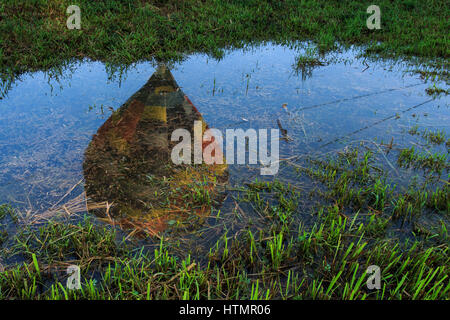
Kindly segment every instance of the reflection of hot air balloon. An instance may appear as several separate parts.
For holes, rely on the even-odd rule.
[[[122,225],[132,225],[153,233],[164,229],[169,221],[179,221],[193,215],[204,216],[209,213],[212,204],[221,200],[220,186],[227,181],[227,166],[217,164],[209,165],[174,165],[171,161],[171,150],[175,143],[170,141],[171,132],[182,127],[192,133],[194,121],[202,121],[203,133],[207,127],[198,111],[180,89],[169,70],[162,64],[146,84],[122,106],[98,129],[86,151],[83,167],[86,184],[86,194],[89,199],[88,208],[103,217],[107,213],[114,217]]]

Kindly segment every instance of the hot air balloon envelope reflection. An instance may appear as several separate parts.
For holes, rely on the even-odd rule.
[[[164,230],[168,225],[185,221],[208,216],[213,205],[220,203],[224,196],[223,187],[228,180],[227,164],[175,165],[171,160],[171,150],[178,142],[172,142],[170,136],[173,131],[180,128],[193,132],[194,121],[202,121],[202,133],[208,129],[201,115],[180,89],[170,71],[161,64],[145,85],[107,119],[94,136],[86,151],[83,166],[86,194],[88,198],[88,210],[125,228],[134,228],[152,235]]]

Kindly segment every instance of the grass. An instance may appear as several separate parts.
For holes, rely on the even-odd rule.
[[[433,86],[428,88],[425,90],[427,94],[433,97],[437,97],[441,95],[448,95],[449,93],[449,91],[440,87],[433,85]]]
[[[301,1],[292,0],[280,1],[263,0],[203,1],[197,0],[171,1],[125,1],[113,0],[92,2],[86,0],[70,1],[66,0],[50,1],[43,0],[25,1],[7,0],[0,3],[0,71],[4,93],[16,77],[25,72],[40,70],[50,70],[54,73],[67,62],[87,58],[104,61],[110,68],[150,59],[181,59],[186,53],[203,52],[220,59],[225,50],[268,41],[290,45],[296,41],[312,40],[320,52],[336,49],[336,43],[346,46],[354,44],[362,45],[365,53],[385,57],[402,57],[449,58],[448,39],[444,36],[449,28],[446,1],[438,0],[428,3],[418,0],[399,2],[381,0],[376,3],[381,9],[381,30],[369,30],[366,26],[368,2],[328,0],[326,4],[317,0]],[[81,30],[69,30],[66,26],[68,5],[78,5],[81,10]],[[433,62],[435,70],[419,69],[426,73],[446,74],[446,63]]]
[[[16,221],[16,218],[15,213],[12,207],[8,205],[0,205],[0,246],[2,246],[4,242],[5,243],[9,236],[8,232],[6,229],[8,223],[9,222],[5,221],[8,216],[13,220],[11,221]]]
[[[436,130],[434,131],[427,129],[421,132],[418,131],[419,127],[416,125],[409,129],[408,133],[412,135],[418,135],[425,139],[429,144],[440,145],[444,143],[446,143],[446,135],[444,130]]]
[[[402,150],[399,156],[398,161],[399,166],[410,168],[409,167],[419,168],[431,171],[440,173],[445,169],[448,173],[449,167],[450,169],[448,155],[441,153],[421,153],[416,151],[414,147],[410,147]]]
[[[12,210],[10,206],[6,205],[0,205],[0,221],[4,218],[11,213]]]
[[[298,168],[298,175],[309,177],[317,186],[308,192],[277,180],[265,181],[256,180],[235,191],[232,196],[236,201],[236,208],[250,208],[239,212],[253,211],[252,219],[246,216],[239,218],[249,222],[238,233],[231,233],[228,228],[223,229],[216,242],[204,248],[207,253],[194,258],[193,251],[184,249],[179,241],[162,236],[159,241],[149,246],[120,235],[114,228],[96,223],[92,217],[86,217],[77,224],[54,220],[36,227],[25,227],[13,236],[13,245],[0,251],[0,258],[21,257],[23,262],[10,265],[0,276],[0,299],[350,299],[447,299],[450,291],[449,270],[449,238],[446,221],[450,205],[448,183],[432,184],[427,179],[419,186],[412,184],[405,190],[390,182],[385,171],[375,163],[374,152],[351,148],[333,157],[309,160],[310,166]],[[65,270],[71,263],[81,267],[82,290],[67,290]],[[367,267],[377,265],[381,270],[381,290],[367,289]],[[437,224],[428,225],[421,222],[421,217],[438,213],[443,219]],[[302,209],[304,199],[313,204],[310,211]],[[219,210],[215,217],[220,223],[224,218]]]
[[[310,167],[298,170],[300,174],[304,173],[326,186],[325,190],[320,189],[315,191],[320,197],[328,199],[340,208],[348,208],[353,212],[366,211],[376,213],[389,219],[401,217],[412,219],[412,216],[423,214],[427,208],[445,214],[449,213],[450,202],[448,182],[433,186],[432,181],[436,181],[436,174],[441,173],[445,167],[448,173],[448,162],[443,154],[434,154],[428,157],[422,155],[418,156],[414,153],[409,152],[415,148],[402,150],[399,154],[398,161],[400,166],[412,166],[416,169],[425,169],[428,174],[421,186],[411,184],[406,191],[402,191],[394,184],[389,182],[386,175],[382,169],[374,165],[374,161],[372,161],[373,153],[369,151],[362,154],[356,149],[350,152],[340,154],[337,159],[319,160],[312,160]]]
[[[441,245],[427,246],[426,242],[436,241],[435,234],[422,241],[415,240],[401,244],[393,240],[374,240],[366,235],[374,222],[372,218],[366,224],[341,216],[340,211],[335,205],[317,212],[318,220],[311,229],[300,225],[294,230],[287,224],[275,221],[271,233],[265,230],[254,233],[249,229],[241,236],[227,241],[226,235],[219,240],[204,262],[194,261],[189,254],[182,257],[172,252],[171,246],[163,241],[151,252],[130,249],[124,241],[112,241],[116,236],[114,230],[96,226],[89,219],[76,226],[54,223],[33,231],[27,231],[18,238],[13,252],[23,252],[26,257],[24,263],[0,273],[0,298],[5,299],[220,299],[441,299],[448,297],[450,286],[448,279],[448,247]],[[83,283],[81,290],[67,290],[64,279],[64,270],[70,264],[77,264],[81,267]],[[382,273],[382,290],[367,290],[365,269],[372,264],[380,266]],[[448,241],[448,234],[441,229],[443,241]]]

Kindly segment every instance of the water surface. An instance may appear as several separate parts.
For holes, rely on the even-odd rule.
[[[351,50],[338,55],[339,59],[328,62],[330,57],[322,57],[325,64],[302,74],[294,69],[299,50],[269,44],[257,48],[230,52],[219,62],[204,55],[193,55],[173,66],[172,72],[178,84],[195,106],[209,126],[220,130],[242,128],[265,129],[278,128],[277,119],[292,139],[280,142],[280,155],[281,159],[332,152],[356,141],[394,142],[397,148],[409,146],[412,137],[404,132],[416,125],[423,128],[444,130],[448,135],[450,131],[449,97],[431,98],[424,92],[430,85],[415,75],[407,73],[405,67],[384,62],[375,63],[356,58],[357,52]],[[84,154],[93,136],[114,111],[145,84],[156,68],[152,63],[139,63],[127,71],[124,77],[110,79],[103,63],[87,61],[69,68],[58,81],[41,72],[27,75],[13,85],[6,98],[0,100],[0,203],[9,203],[23,211],[40,213],[78,197],[84,192],[83,166]],[[260,176],[259,168],[233,165],[229,167],[229,186],[239,185]],[[298,182],[291,167],[282,164],[276,178],[291,182]]]

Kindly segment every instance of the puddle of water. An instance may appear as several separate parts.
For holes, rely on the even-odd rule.
[[[450,122],[449,98],[443,97],[433,100],[423,91],[430,85],[424,83],[416,76],[409,75],[400,67],[394,68],[378,63],[369,65],[355,58],[357,51],[348,51],[342,54],[342,60],[317,67],[307,75],[298,74],[293,67],[298,51],[278,46],[267,45],[250,51],[233,51],[218,62],[201,55],[194,55],[171,70],[176,81],[198,110],[194,116],[202,119],[209,127],[224,131],[228,128],[259,129],[283,128],[292,140],[280,142],[280,158],[321,154],[341,148],[352,141],[368,140],[388,143],[392,140],[397,147],[407,146],[412,138],[404,132],[413,126],[444,130],[448,135]],[[105,183],[105,174],[89,172],[89,167],[101,167],[93,155],[120,162],[117,152],[114,156],[98,147],[102,134],[110,135],[113,130],[108,126],[113,110],[117,109],[144,85],[156,69],[151,63],[139,63],[120,81],[110,81],[103,65],[97,62],[84,62],[57,83],[47,79],[43,72],[26,76],[11,89],[7,97],[0,102],[0,203],[10,203],[24,211],[46,213],[49,209],[72,199],[72,209],[84,210],[87,206],[78,200],[84,189],[83,177],[86,177],[87,191],[98,201],[105,201],[111,194],[99,192],[99,182]],[[260,176],[259,166],[230,165],[228,169],[230,186],[242,184]],[[289,182],[297,182],[290,167],[282,166],[276,177]],[[136,188],[138,179],[133,179],[130,189]],[[122,132],[121,140],[132,137]],[[172,114],[166,109],[166,119]],[[154,154],[163,155],[157,149]],[[96,132],[97,138],[91,139]]]

